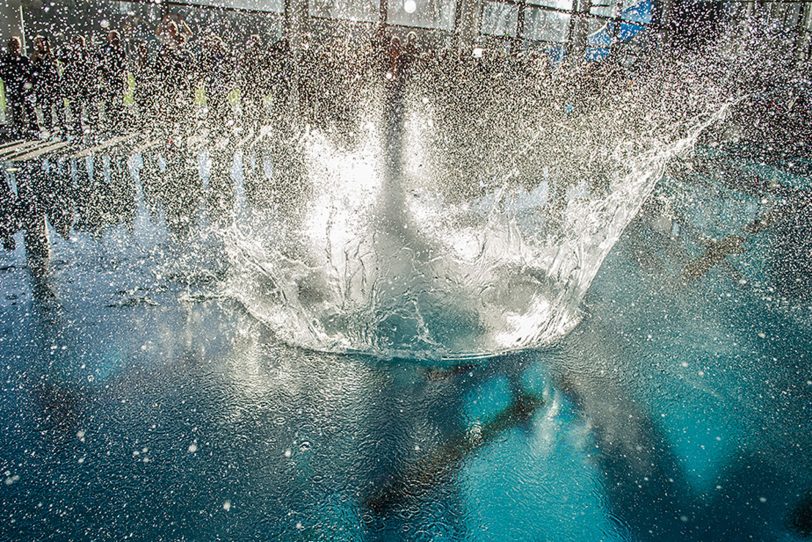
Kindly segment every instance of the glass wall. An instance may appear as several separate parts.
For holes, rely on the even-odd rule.
[[[485,2],[483,8],[481,31],[482,34],[487,35],[513,37],[517,36],[517,30],[519,9],[519,5],[502,2]]]
[[[380,14],[380,0],[309,0],[308,8],[310,16],[325,18],[355,21],[374,22],[379,20]]]
[[[646,24],[651,22],[652,18],[652,0],[623,0],[619,2],[615,0],[592,0],[590,10],[590,14],[603,18],[619,18],[630,21]]]
[[[566,11],[571,11],[573,8],[573,0],[527,0],[526,4],[533,6],[538,6],[561,10]]]
[[[438,29],[450,31],[454,29],[455,11],[455,0],[389,0],[387,6],[387,24],[432,29]]]
[[[455,0],[389,0],[386,4],[386,23],[392,25],[450,31],[454,30],[455,10]],[[309,14],[314,17],[364,22],[376,22],[380,20],[381,10],[380,0],[309,0]]]
[[[590,10],[589,30],[586,53],[587,59],[597,61],[606,58],[611,52],[614,44],[631,42],[646,29],[646,25],[652,22],[653,16],[653,5],[652,0],[623,0],[619,2],[612,0],[593,0]]]
[[[486,0],[483,5],[480,30],[481,35],[504,37],[517,37],[529,42],[544,42],[552,44],[559,44],[569,41],[571,29],[572,15],[576,8],[576,0]]]
[[[589,3],[585,0],[486,0],[483,5],[480,29],[480,35],[521,39],[527,47],[545,49],[557,55],[571,47],[573,30],[584,23],[587,28],[586,57],[597,61],[608,55],[614,43],[631,41],[652,22],[653,8],[652,0],[593,0]],[[588,18],[578,20],[584,16]]]
[[[183,4],[165,4],[108,0],[98,0],[91,2],[84,0],[62,0],[58,3],[32,3],[24,7],[25,34],[29,39],[38,34],[47,35],[58,50],[75,35],[83,35],[94,46],[104,43],[108,30],[119,30],[128,43],[143,42],[149,45],[154,52],[158,47],[157,30],[166,16],[187,23],[194,37],[213,32],[223,37],[227,44],[241,43],[251,34],[260,34],[269,41],[283,34],[283,0],[231,0],[227,9],[212,9],[226,5],[220,0],[188,0]]]
[[[283,0],[228,0],[226,3],[222,0],[185,0],[185,4],[205,6],[226,7],[230,9],[235,9],[281,13],[283,12],[284,8]]]
[[[558,43],[566,42],[569,37],[569,32],[571,16],[570,14],[538,8],[528,8],[525,15],[524,33],[524,37],[531,40]]]

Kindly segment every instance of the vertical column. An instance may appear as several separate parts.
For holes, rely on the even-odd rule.
[[[456,45],[458,49],[471,51],[479,35],[480,22],[483,6],[483,0],[457,0],[455,8],[455,35]]]
[[[569,55],[574,58],[579,59],[584,58],[586,49],[589,26],[589,13],[591,5],[591,0],[575,0],[573,6],[573,12],[570,25],[569,44]]]
[[[671,26],[674,10],[674,0],[654,0],[654,10],[652,23],[657,32],[660,44],[667,45],[670,41],[671,35]]]
[[[799,65],[809,60],[812,56],[812,2],[805,2],[802,7],[802,11],[798,27],[798,34],[796,44],[796,57]]]
[[[518,0],[517,5],[518,9],[516,35],[514,39],[512,49],[519,50],[523,49],[525,31],[524,30],[527,7],[526,0]]]
[[[755,13],[756,9],[756,1],[754,0],[748,0],[746,3],[746,15],[751,15]]]
[[[307,29],[308,5],[308,0],[284,0],[284,18],[283,29],[284,35],[287,39],[290,46],[295,53],[300,47]]]
[[[284,6],[283,37],[287,39],[290,68],[291,83],[290,87],[292,92],[290,102],[294,109],[299,109],[299,70],[301,50],[305,35],[307,31],[308,5],[308,0],[284,0]]]
[[[37,159],[20,162],[16,177],[20,207],[21,226],[25,230],[24,241],[29,268],[35,277],[40,277],[45,274],[50,256],[50,248],[42,199],[44,192],[45,179],[42,169],[42,163]]]

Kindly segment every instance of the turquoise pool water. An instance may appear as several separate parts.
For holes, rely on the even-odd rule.
[[[584,320],[568,337],[548,348],[459,364],[320,353],[285,346],[218,287],[226,272],[220,239],[200,232],[179,240],[141,209],[132,223],[109,228],[99,235],[76,232],[69,242],[53,234],[52,272],[44,279],[32,280],[21,248],[0,254],[0,480],[0,540],[615,540],[802,540],[809,537],[812,502],[812,325],[809,288],[809,172],[800,167],[729,159],[708,153],[685,176],[666,178],[606,259],[582,306]],[[727,189],[719,165],[727,159],[726,177],[751,175],[773,187],[764,191]],[[735,252],[717,248],[730,236],[740,236]],[[768,215],[771,224],[761,229],[750,226]]]

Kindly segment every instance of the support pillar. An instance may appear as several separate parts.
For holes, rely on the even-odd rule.
[[[812,2],[806,2],[802,7],[802,11],[798,27],[798,35],[796,41],[796,57],[799,67],[803,65],[804,62],[808,62],[812,57]]]
[[[589,13],[591,6],[591,0],[574,0],[573,11],[571,21],[569,39],[569,54],[572,58],[579,59],[583,59],[586,51],[587,41],[589,30]]]
[[[457,0],[455,8],[455,44],[457,49],[471,51],[478,40],[483,6],[483,0]]]
[[[287,40],[292,50],[296,51],[300,49],[307,31],[308,5],[308,0],[284,0],[284,24],[283,33]]]

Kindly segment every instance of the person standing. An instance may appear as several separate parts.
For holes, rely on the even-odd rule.
[[[407,34],[405,42],[403,46],[400,58],[400,72],[402,76],[411,76],[416,70],[416,68],[420,59],[420,52],[418,44],[417,34],[412,31]]]
[[[105,111],[108,128],[113,128],[121,122],[122,118],[123,102],[127,81],[127,55],[119,33],[115,31],[110,31],[107,36],[107,43],[99,50],[98,62],[100,87],[100,99]]]
[[[196,63],[195,58],[189,49],[187,42],[187,34],[180,31],[174,21],[168,21],[166,33],[167,37],[156,61],[156,74],[163,88],[158,89],[162,107],[169,108],[161,112],[164,118],[173,123],[185,124],[186,118],[190,113],[194,102],[194,70]]]
[[[133,97],[136,110],[136,118],[140,127],[146,128],[154,121],[156,86],[154,65],[150,56],[150,51],[148,41],[141,39],[135,39],[130,43],[129,64],[129,69],[134,81]]]
[[[269,77],[267,61],[267,52],[260,36],[252,33],[248,38],[241,52],[240,67],[241,83],[240,87],[241,103],[244,118],[248,119],[249,123],[260,123],[264,120],[265,106],[264,101],[268,85],[267,81]]]
[[[199,59],[200,75],[205,91],[209,119],[213,126],[220,127],[226,123],[229,113],[230,105],[228,99],[228,95],[232,88],[233,62],[223,41],[218,35],[212,34],[205,37]]]
[[[7,106],[7,113],[11,118],[11,130],[14,136],[21,136],[27,132],[36,130],[36,119],[33,101],[32,88],[32,67],[29,58],[22,54],[21,39],[15,36],[8,41],[6,52],[0,58],[0,79],[4,81]]]
[[[95,79],[95,60],[87,47],[85,37],[76,34],[65,49],[60,59],[63,65],[62,81],[65,95],[69,102],[71,114],[71,122],[70,131],[76,135],[83,134],[82,121],[83,116],[87,116],[88,122],[92,122],[95,115],[96,101],[98,97],[98,85]]]
[[[286,107],[290,96],[292,84],[292,74],[291,51],[287,38],[282,37],[271,47],[268,59],[270,75],[270,88],[275,115]]]
[[[33,90],[36,101],[42,112],[43,118],[42,128],[50,132],[61,128],[64,124],[64,106],[62,92],[61,79],[57,62],[47,37],[41,35],[34,38],[34,45],[35,49],[31,59],[32,68]],[[54,122],[54,113],[58,119]]]

